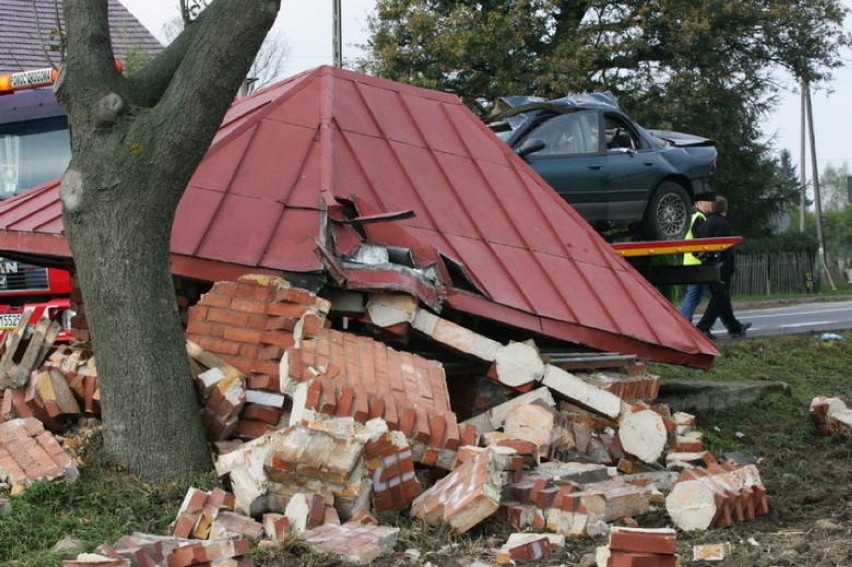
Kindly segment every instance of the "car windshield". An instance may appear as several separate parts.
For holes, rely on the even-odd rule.
[[[494,131],[497,136],[504,141],[508,141],[512,134],[528,122],[530,118],[528,114],[524,113],[513,115],[499,121],[489,124],[492,131]]]
[[[545,148],[538,152],[539,155],[556,154],[580,154],[597,153],[599,149],[599,135],[598,116],[595,111],[579,111],[555,116],[543,122],[530,133],[529,138],[540,138],[546,143]]]

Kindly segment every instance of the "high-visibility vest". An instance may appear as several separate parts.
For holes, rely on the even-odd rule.
[[[686,240],[695,238],[694,234],[694,230],[696,223],[706,221],[706,216],[703,212],[696,210],[691,217],[689,229],[684,238]],[[692,253],[685,253],[683,264],[686,265],[701,265],[703,262]]]

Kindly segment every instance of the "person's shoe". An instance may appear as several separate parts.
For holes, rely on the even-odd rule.
[[[740,325],[740,330],[737,332],[728,331],[729,336],[733,338],[743,338],[746,336],[748,329],[752,328],[752,323],[744,323]]]

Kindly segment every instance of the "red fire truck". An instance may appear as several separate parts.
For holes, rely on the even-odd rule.
[[[65,113],[56,101],[51,88],[37,88],[49,85],[55,80],[56,72],[52,68],[0,76],[0,200],[19,194],[33,187],[62,175],[71,157],[69,128]],[[0,336],[17,326],[25,309],[31,309],[33,313],[30,320],[34,323],[42,316],[59,321],[63,330],[58,340],[67,340],[71,317],[69,297],[72,287],[70,273],[64,270],[33,265],[10,258],[0,258]]]

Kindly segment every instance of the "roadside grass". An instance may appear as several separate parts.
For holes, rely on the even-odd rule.
[[[848,438],[822,437],[816,429],[809,413],[810,402],[817,395],[838,396],[852,400],[852,331],[837,332],[841,339],[822,339],[822,333],[767,337],[721,342],[722,355],[713,369],[706,371],[656,364],[649,365],[649,370],[664,379],[732,381],[745,380],[788,382],[789,394],[771,393],[751,404],[696,413],[697,427],[705,434],[705,446],[718,458],[733,454],[756,462],[770,501],[770,515],[754,521],[734,525],[731,529],[678,534],[682,544],[728,541],[734,543],[736,565],[843,565],[852,562],[852,544],[849,540],[852,510],[852,444]],[[818,526],[827,521],[841,527],[840,531],[827,531]]]
[[[841,332],[842,340],[823,340],[818,333],[720,342],[722,355],[710,371],[650,363],[649,370],[665,379],[786,381],[791,385],[790,395],[770,394],[750,405],[697,414],[698,427],[705,433],[708,448],[719,457],[730,451],[755,458],[770,498],[770,516],[724,529],[680,534],[681,552],[687,554],[692,543],[733,541],[738,555],[750,565],[850,564],[845,559],[852,556],[852,544],[838,537],[844,532],[822,535],[812,527],[816,519],[830,519],[843,526],[852,525],[852,507],[842,503],[852,501],[852,444],[846,439],[820,437],[809,418],[809,403],[816,394],[852,397],[852,332]],[[76,484],[59,482],[37,485],[12,498],[10,514],[0,517],[0,566],[53,567],[61,565],[61,557],[49,551],[59,541],[67,537],[82,539],[87,552],[135,531],[166,535],[188,487],[210,490],[219,483],[213,474],[156,486],[138,483],[105,460],[98,435],[80,455],[86,464]],[[397,550],[417,549],[420,558],[382,557],[374,565],[457,564],[462,557],[493,561],[493,552],[513,530],[497,515],[462,536],[439,526],[428,526],[403,514],[381,516],[381,524],[401,527]],[[254,551],[257,566],[320,566],[344,564],[338,560],[312,552],[305,544],[293,539]],[[602,542],[587,538],[571,539],[565,552],[539,564],[575,564]],[[787,533],[808,532],[809,557],[798,552],[789,559],[773,562],[777,552],[793,553],[786,548]],[[669,524],[664,512],[639,519],[643,528]],[[758,549],[746,542],[750,537],[766,544]],[[818,563],[827,557],[832,563]]]
[[[786,382],[790,387],[790,396],[779,393],[768,394],[752,404],[706,412],[699,416],[699,425],[704,424],[708,448],[714,451],[744,450],[750,448],[771,452],[801,449],[803,444],[817,441],[819,437],[809,417],[809,403],[817,395],[852,397],[852,332],[840,332],[841,339],[822,339],[822,333],[778,336],[719,342],[722,355],[711,370],[700,370],[661,364],[649,363],[649,371],[671,380],[757,381]],[[760,442],[751,448],[746,440],[751,437]]]
[[[11,500],[11,512],[0,520],[0,566],[53,567],[61,564],[62,556],[51,552],[51,548],[63,538],[81,539],[87,552],[104,543],[114,544],[121,536],[134,532],[166,534],[189,485],[209,491],[218,482],[213,472],[180,482],[167,483],[155,486],[142,483],[112,466],[104,457],[100,434],[92,437],[79,457],[86,463],[80,470],[80,478],[72,484],[59,481],[35,484]]]

